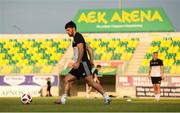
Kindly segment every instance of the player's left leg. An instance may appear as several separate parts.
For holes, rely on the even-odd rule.
[[[156,100],[159,101],[160,97],[160,89],[161,79],[162,81],[161,77],[157,77],[156,80],[156,85],[155,83],[157,93]]]
[[[65,104],[67,99],[68,93],[71,87],[71,83],[77,79],[75,76],[69,73],[70,74],[67,74],[63,80],[64,80],[64,89],[62,90],[64,90],[63,94],[60,99],[61,100],[56,101],[55,104]]]
[[[49,89],[49,96],[52,97],[51,90],[51,86]]]
[[[111,100],[111,99],[105,92],[101,85],[97,83],[93,80],[93,76],[89,75],[84,78],[88,84],[98,91],[98,92],[102,94],[104,98],[104,103],[106,104],[110,104]]]
[[[157,93],[157,97],[156,100],[159,101],[160,97],[160,84],[156,84]]]
[[[95,98],[99,97],[98,96],[98,92],[99,93],[96,89],[95,94]],[[99,84],[100,84],[100,80],[98,78],[94,81]]]
[[[157,97],[157,89],[156,84],[153,84],[154,94],[156,100]]]
[[[48,85],[47,87],[46,96],[49,97],[50,95],[49,90],[50,92],[50,89]]]

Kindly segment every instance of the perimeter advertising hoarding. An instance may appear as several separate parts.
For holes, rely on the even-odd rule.
[[[7,97],[7,96],[9,97],[20,96],[24,93],[27,93],[32,95],[33,96],[40,96],[41,94],[41,92],[42,88],[46,86],[47,80],[46,80],[48,77],[52,79],[51,80],[52,86],[58,86],[58,76],[54,75],[55,76],[39,76],[28,75],[24,76],[0,76],[0,96],[3,97]]]
[[[117,76],[117,87],[121,86],[122,87],[135,87],[136,91],[136,97],[150,97],[154,96],[151,80],[147,77],[143,76],[145,77],[139,76]],[[178,76],[170,77],[172,76],[169,76],[165,77],[165,80],[162,80],[161,85],[162,89],[161,87],[161,96],[164,97],[180,97],[180,77]]]
[[[147,77],[143,76],[117,76],[117,85],[120,86],[128,87],[131,86],[152,86],[151,80]],[[166,87],[171,87],[169,86],[174,87],[180,87],[180,76],[176,76],[172,77],[170,76],[168,76],[164,78],[166,79],[161,81],[161,86]]]
[[[180,87],[161,87],[161,97],[180,97]],[[152,87],[137,86],[136,89],[136,97],[154,97],[154,91]]]

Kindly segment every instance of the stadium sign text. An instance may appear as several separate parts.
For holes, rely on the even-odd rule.
[[[180,87],[161,87],[161,97],[180,97]],[[153,87],[139,86],[137,86],[136,89],[136,97],[154,97],[154,92]]]
[[[151,10],[149,10],[146,12],[142,10],[134,10],[130,12],[124,11],[122,10],[121,14],[117,12],[116,10],[113,14],[110,20],[106,19],[106,12],[104,11],[97,11],[99,12],[93,11],[89,11],[86,15],[83,11],[83,14],[82,12],[78,20],[78,23],[82,22],[89,23],[101,23],[108,24],[109,21],[112,22],[127,23],[125,22],[129,23],[142,22],[147,21],[151,22],[156,21],[163,22],[163,18],[162,17],[158,11],[159,10],[155,10],[153,13]]]
[[[141,9],[105,9],[93,10],[95,9],[89,10],[80,10],[76,16],[75,16],[74,20],[76,23],[78,27],[78,31],[83,32],[123,32],[150,31],[174,31],[174,29],[172,25],[164,11],[160,8],[145,8]]]

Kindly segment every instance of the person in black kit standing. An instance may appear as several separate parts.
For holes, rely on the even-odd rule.
[[[51,80],[48,76],[47,81],[47,95],[45,96],[50,96],[51,97],[52,96],[51,91]]]
[[[110,104],[111,100],[111,99],[105,92],[101,85],[95,82],[94,83],[93,76],[91,70],[92,66],[91,65],[93,61],[90,61],[88,58],[86,47],[86,43],[83,37],[80,33],[76,31],[76,25],[73,21],[69,21],[65,26],[66,33],[71,37],[73,37],[73,44],[72,42],[73,51],[74,63],[70,72],[65,76],[64,81],[64,93],[59,100],[54,103],[57,104],[66,104],[67,99],[67,95],[70,88],[71,87],[70,84],[74,81],[78,79],[83,78],[86,80],[86,84],[87,83],[99,92],[101,93],[104,98],[104,104]]]
[[[161,80],[164,80],[164,70],[163,61],[159,59],[158,58],[158,52],[154,52],[153,55],[153,57],[151,61],[150,62],[150,68],[148,77],[151,79],[153,85],[154,93],[156,101],[159,101],[160,97],[160,88]]]

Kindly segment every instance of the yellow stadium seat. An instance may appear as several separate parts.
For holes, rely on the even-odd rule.
[[[168,65],[171,66],[174,64],[174,59],[169,59]]]
[[[101,60],[111,60],[112,56],[112,53],[106,53],[102,55]]]
[[[5,65],[1,71],[2,74],[10,74],[12,72],[13,68],[12,66],[8,65],[6,65],[6,67]]]
[[[0,59],[4,58],[5,57],[5,53],[0,53]]]
[[[180,66],[177,66],[176,69],[176,74],[180,74]]]
[[[178,53],[177,54],[176,59],[179,60],[180,60],[180,52]]]
[[[131,60],[132,56],[132,53],[127,53],[126,61],[127,59],[128,61]]]
[[[159,52],[158,57],[163,60],[164,58],[165,60],[166,53],[164,52],[161,53],[160,54]]]
[[[32,66],[25,65],[27,66],[23,66],[21,69],[20,73],[23,74],[28,74],[32,73]]]
[[[43,66],[40,71],[42,73],[48,73],[52,72],[53,67],[51,66]]]
[[[170,47],[171,46],[171,42],[173,41],[169,40],[165,40],[167,41],[162,41],[160,46],[163,47]]]
[[[145,58],[141,64],[141,66],[149,66],[149,64],[150,60],[146,59]]]
[[[156,52],[160,49],[158,48],[160,47],[156,46],[152,48],[152,53],[155,52]]]
[[[176,66],[171,66],[170,74],[171,73],[172,74],[176,74]]]
[[[9,60],[5,59],[4,60],[0,60],[0,64],[1,66],[8,65],[9,64]]]

